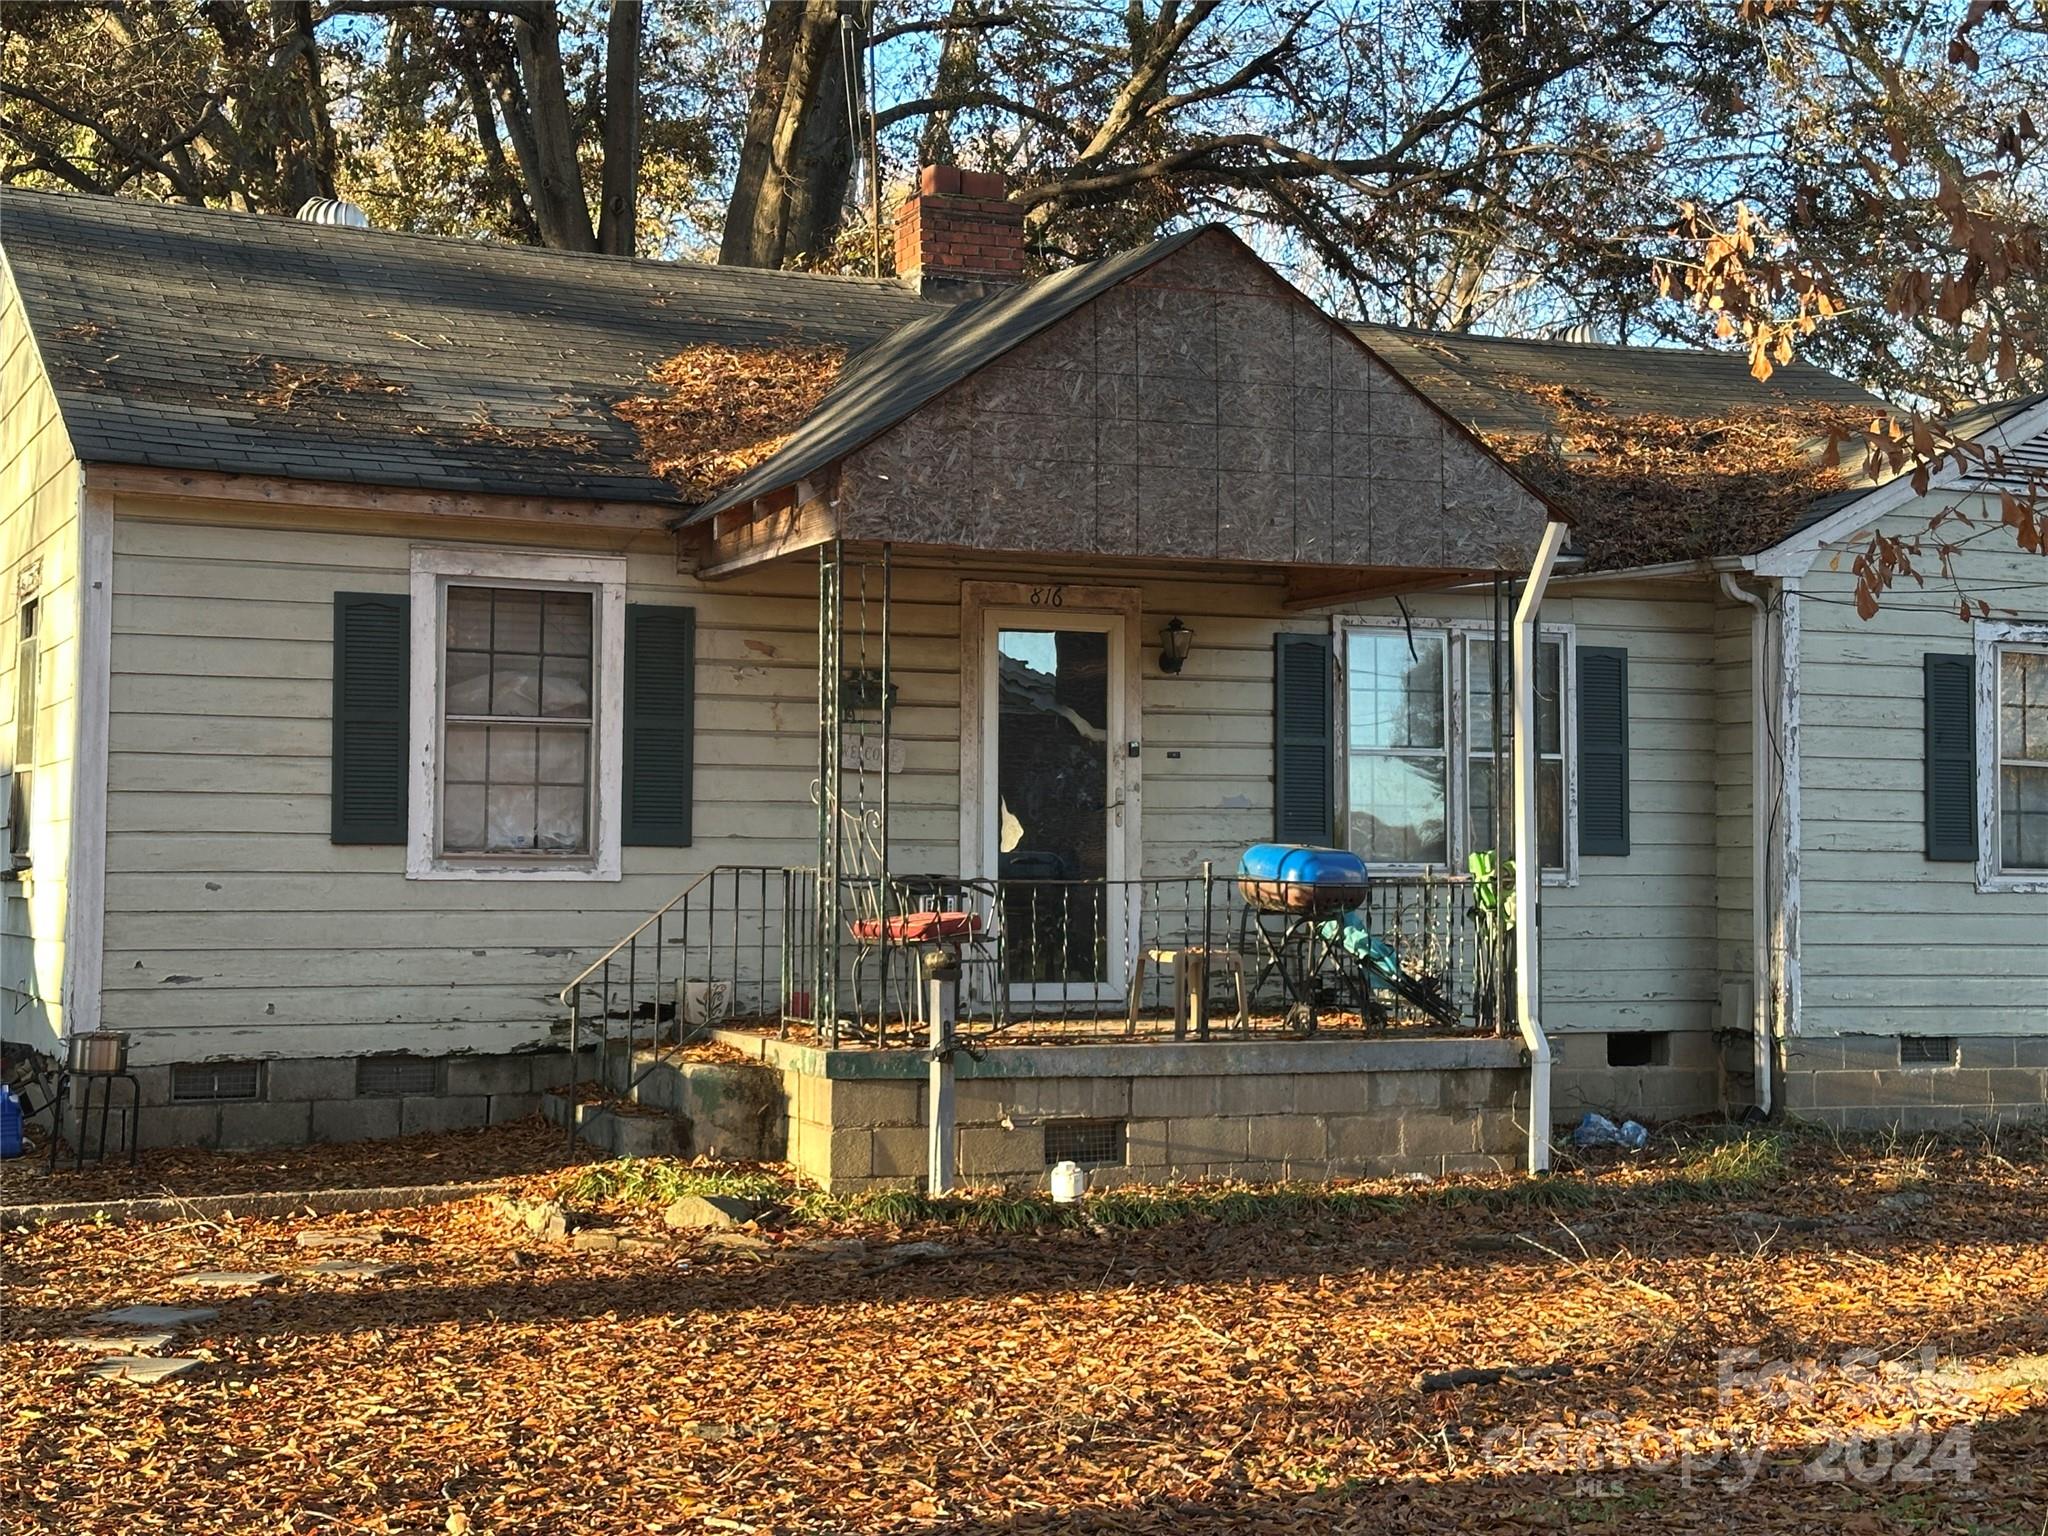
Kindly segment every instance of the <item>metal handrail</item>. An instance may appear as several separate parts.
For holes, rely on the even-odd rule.
[[[558,994],[558,1001],[565,1006],[573,1006],[573,995],[649,927],[659,922],[704,884],[722,872],[743,867],[721,865],[702,873],[667,903],[653,912],[595,961],[562,988]]]

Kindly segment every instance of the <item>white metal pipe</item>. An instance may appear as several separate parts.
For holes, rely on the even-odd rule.
[[[1775,762],[1770,751],[1769,698],[1765,676],[1768,644],[1768,609],[1764,597],[1743,587],[1730,572],[1722,572],[1719,584],[1729,597],[1750,607],[1750,649],[1752,768],[1751,896],[1752,918],[1752,1007],[1751,1026],[1756,1105],[1760,1113],[1769,1115],[1772,1105],[1772,1054],[1770,1034],[1773,991],[1769,943],[1769,808],[1774,796]]]
[[[1539,921],[1542,861],[1538,809],[1538,766],[1540,747],[1535,704],[1538,614],[1568,530],[1564,522],[1547,523],[1515,614],[1512,650],[1515,894],[1516,1019],[1519,1033],[1529,1057],[1530,1091],[1527,1158],[1531,1173],[1548,1172],[1551,1159],[1550,1133],[1552,1052],[1541,1022]]]

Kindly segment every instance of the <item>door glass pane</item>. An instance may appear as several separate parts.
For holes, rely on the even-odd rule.
[[[998,634],[998,699],[995,749],[998,795],[998,875],[1006,884],[1003,917],[1004,952],[1010,980],[1022,982],[1091,982],[1107,979],[1105,890],[1098,882],[1107,878],[1110,819],[1110,636],[1094,630],[1004,630]]]

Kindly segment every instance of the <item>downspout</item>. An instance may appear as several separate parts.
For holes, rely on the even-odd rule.
[[[1773,990],[1770,966],[1768,892],[1769,838],[1769,808],[1774,796],[1772,780],[1776,770],[1770,752],[1771,735],[1765,679],[1769,611],[1764,598],[1739,584],[1732,573],[1722,572],[1718,580],[1727,597],[1750,607],[1750,651],[1752,762],[1752,843],[1751,866],[1752,950],[1752,1036],[1756,1107],[1766,1117],[1772,1110],[1772,1051],[1770,1035]]]
[[[1515,889],[1516,1023],[1530,1063],[1530,1093],[1527,1159],[1530,1173],[1548,1172],[1551,1160],[1550,1138],[1552,1051],[1541,1023],[1539,926],[1540,922],[1541,860],[1538,823],[1538,737],[1535,702],[1538,614],[1568,530],[1565,523],[1553,520],[1547,523],[1515,614],[1512,651]]]

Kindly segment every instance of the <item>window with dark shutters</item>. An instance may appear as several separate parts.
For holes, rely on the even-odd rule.
[[[1334,720],[1330,638],[1326,635],[1280,634],[1275,641],[1275,838],[1282,843],[1328,844],[1334,836]]]
[[[343,844],[404,844],[407,835],[409,722],[409,598],[386,594],[336,593],[334,603],[331,818],[331,841]]]
[[[1579,852],[1585,856],[1624,856],[1630,852],[1630,772],[1627,650],[1618,648],[1579,647],[1576,657],[1578,680],[1578,720]]]
[[[1975,664],[1973,655],[1928,653],[1924,657],[1924,727],[1925,855],[1931,861],[1972,862],[1977,858]]]
[[[691,842],[693,789],[694,610],[686,607],[631,605],[626,608],[622,841],[629,846],[686,846]]]

